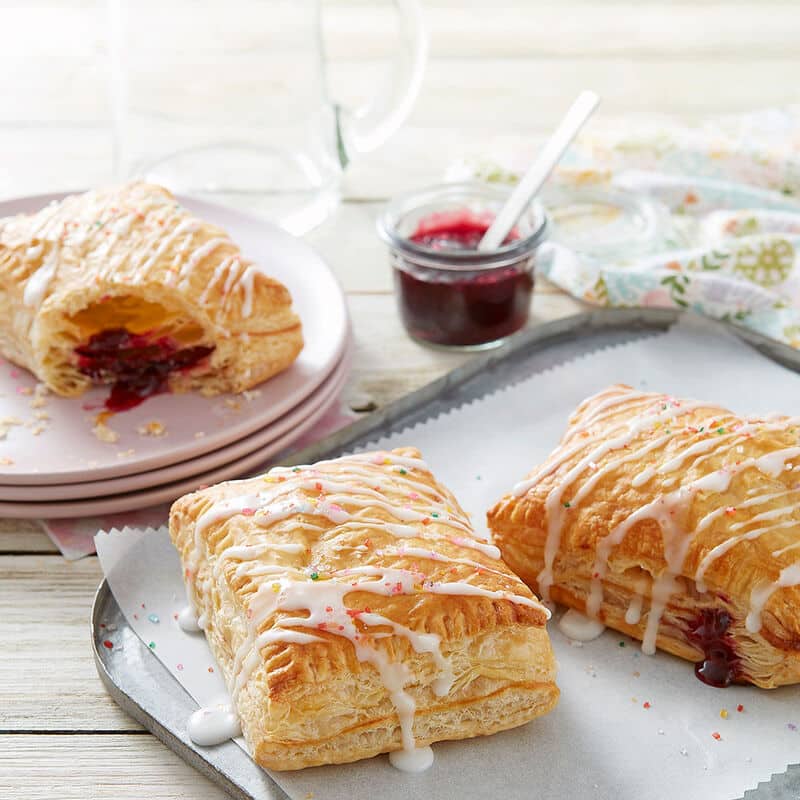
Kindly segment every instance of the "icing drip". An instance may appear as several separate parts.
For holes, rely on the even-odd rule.
[[[428,747],[416,748],[410,751],[405,749],[391,752],[389,755],[389,760],[392,766],[401,771],[411,773],[417,773],[425,771],[432,766],[434,759],[434,755],[431,747],[427,746]]]
[[[203,629],[200,624],[200,620],[197,615],[193,605],[183,607],[178,615],[178,625],[184,633],[196,633]]]
[[[190,738],[195,744],[205,747],[218,745],[241,735],[241,728],[238,717],[230,704],[220,704],[213,706],[200,708],[192,714],[188,722],[187,730]]]
[[[562,633],[570,639],[579,642],[586,642],[591,641],[599,637],[605,630],[605,625],[596,620],[587,617],[574,609],[569,609],[560,619],[558,625]]]
[[[778,579],[771,583],[762,584],[752,590],[750,600],[750,609],[746,619],[746,627],[749,632],[756,633],[761,630],[763,609],[773,594],[781,588],[788,588],[800,585],[800,562],[788,566],[781,570]]]

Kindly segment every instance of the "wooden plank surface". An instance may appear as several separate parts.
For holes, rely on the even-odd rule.
[[[594,0],[423,1],[431,37],[430,64],[409,123],[381,150],[353,162],[343,183],[345,202],[330,220],[307,238],[331,264],[346,292],[356,334],[357,356],[347,396],[381,405],[441,375],[469,356],[425,349],[406,338],[395,309],[386,250],[373,230],[386,197],[440,180],[453,157],[482,149],[494,136],[511,134],[532,142],[545,133],[576,91],[589,85],[604,94],[601,120],[624,115],[667,114],[684,121],[800,100],[796,77],[800,72],[800,4],[795,0],[633,0],[598,3]],[[0,787],[0,798],[54,798],[220,798],[224,795],[117,709],[96,677],[89,644],[88,615],[101,570],[95,558],[66,564],[34,523],[0,519]],[[12,0],[1,5],[0,91],[9,101],[0,108],[0,197],[79,188],[111,180],[111,135],[103,3],[96,0]],[[390,4],[366,0],[323,0],[325,42],[331,65],[330,87],[336,100],[356,105],[370,95],[395,38]],[[535,292],[531,324],[575,312],[581,306],[542,281]],[[259,24],[239,25],[241,50],[252,44],[270,21],[270,3],[241,5],[264,16]]]
[[[138,800],[154,798],[166,800],[223,800],[227,795],[176,756],[153,737],[143,732],[139,735],[105,734],[51,735],[10,735],[0,733],[0,798],[11,800]]]

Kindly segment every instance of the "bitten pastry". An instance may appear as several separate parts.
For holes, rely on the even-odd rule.
[[[450,492],[436,481],[415,449],[355,455],[304,467],[274,469],[258,478],[221,484],[180,498],[171,508],[170,532],[184,565],[190,599],[201,616],[208,642],[223,672],[252,755],[259,764],[278,770],[352,761],[395,750],[395,766],[413,768],[430,753],[425,747],[434,741],[472,737],[515,727],[551,710],[556,703],[555,666],[546,629],[547,610],[501,560],[496,547],[475,537],[468,519]]]
[[[644,652],[653,653],[656,647],[695,662],[698,678],[717,687],[744,681],[766,688],[800,682],[800,417],[742,418],[711,404],[638,391],[618,384],[583,402],[576,410],[558,449],[488,513],[490,527],[506,561],[530,586],[542,594],[642,640]]]
[[[35,213],[0,220],[0,351],[10,360],[30,370],[53,391],[64,396],[80,396],[93,382],[112,384],[108,406],[112,411],[131,407],[149,395],[164,391],[238,392],[255,385],[291,365],[303,346],[300,322],[292,309],[289,290],[248,261],[224,231],[195,217],[162,187],[139,182],[68,197]]]

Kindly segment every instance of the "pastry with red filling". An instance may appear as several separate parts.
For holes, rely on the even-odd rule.
[[[111,410],[125,410],[153,394],[196,390],[208,395],[246,390],[290,366],[303,347],[301,325],[286,287],[248,260],[225,231],[195,216],[161,186],[137,182],[67,197],[35,213],[0,220],[0,351],[10,360],[30,370],[54,392],[65,397],[79,396],[95,383],[112,386],[106,405]]]
[[[714,687],[744,682],[767,688],[800,682],[800,417],[741,417],[715,404],[638,391],[618,384],[584,401],[573,414],[559,446],[488,513],[489,524],[506,563],[536,592],[641,640],[647,654],[659,648],[694,662],[697,677]]]

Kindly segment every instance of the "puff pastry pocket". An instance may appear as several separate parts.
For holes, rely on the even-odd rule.
[[[583,402],[572,417],[559,447],[489,512],[489,525],[506,561],[536,591],[643,641],[643,650],[650,654],[658,647],[696,663],[696,675],[714,686],[743,681],[769,688],[800,681],[800,417],[742,418],[710,404],[614,386]]]
[[[299,468],[276,468],[261,477],[218,485],[181,498],[171,508],[170,532],[184,565],[190,598],[203,618],[208,642],[223,672],[253,757],[261,765],[278,770],[352,761],[392,750],[410,759],[431,742],[477,736],[515,727],[549,711],[556,704],[555,666],[546,629],[547,610],[501,560],[495,547],[476,538],[456,499],[431,474],[416,450],[405,449],[358,455]]]
[[[301,327],[287,289],[248,261],[224,231],[195,217],[164,188],[144,183],[70,196],[33,214],[0,220],[0,350],[9,359],[27,368],[59,395],[76,397],[96,382],[113,384],[109,407],[116,411],[158,391],[198,390],[210,394],[247,389],[286,368],[302,349]]]

